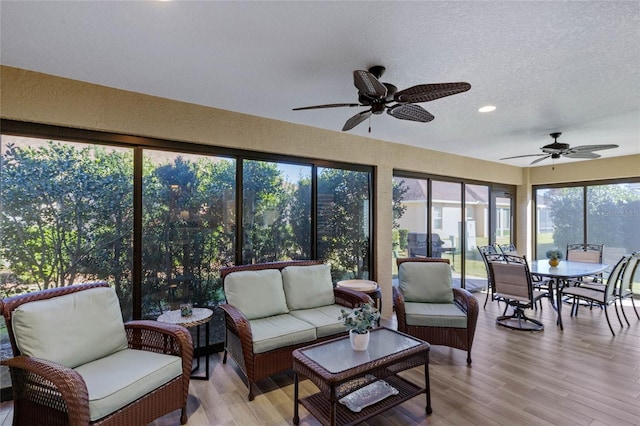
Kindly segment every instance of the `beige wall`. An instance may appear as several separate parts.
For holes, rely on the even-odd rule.
[[[384,315],[391,314],[391,231],[392,175],[394,168],[405,170],[502,183],[518,186],[517,241],[525,241],[530,225],[530,184],[543,183],[556,179],[574,181],[598,176],[607,177],[638,176],[639,155],[629,159],[603,160],[603,167],[570,165],[557,166],[553,174],[545,168],[525,169],[356,136],[347,133],[324,130],[144,95],[32,72],[20,69],[2,66],[0,70],[0,117],[7,119],[134,135],[306,157],[372,165],[376,170],[376,215],[375,219],[377,280],[383,289]]]

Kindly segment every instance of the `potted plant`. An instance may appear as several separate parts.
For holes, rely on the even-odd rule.
[[[563,255],[561,251],[556,249],[551,249],[546,252],[546,256],[549,260],[549,262],[550,266],[554,267],[558,266],[559,262]]]
[[[339,318],[342,320],[349,333],[351,344],[354,350],[362,351],[367,349],[369,340],[369,330],[373,329],[379,319],[380,315],[377,309],[369,303],[365,303],[359,307],[350,310],[341,309],[341,314]]]

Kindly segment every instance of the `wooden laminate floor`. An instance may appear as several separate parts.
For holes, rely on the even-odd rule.
[[[369,425],[510,425],[613,425],[640,425],[640,323],[629,305],[624,306],[632,326],[620,327],[611,306],[610,311],[616,336],[610,334],[602,309],[581,308],[579,317],[570,318],[568,307],[563,308],[565,328],[562,332],[555,325],[556,313],[545,300],[542,310],[528,311],[529,315],[541,320],[545,326],[545,331],[535,333],[510,330],[496,325],[495,318],[501,314],[504,304],[491,301],[483,311],[484,293],[475,293],[481,305],[472,355],[473,367],[466,367],[465,352],[440,346],[432,346],[430,368],[433,415],[425,416],[425,396],[421,395],[365,423]],[[189,415],[188,425],[250,426],[255,425],[291,425],[293,413],[293,374],[289,372],[259,382],[256,398],[251,402],[247,402],[247,389],[232,361],[222,365],[222,354],[213,354],[210,359],[210,381],[191,381],[188,405]],[[179,411],[154,421],[151,426],[179,425]],[[11,403],[0,404],[0,425],[11,425]],[[423,368],[417,368],[403,373],[416,382],[423,383]],[[301,397],[313,393],[318,389],[306,379],[300,384]],[[318,425],[317,420],[301,407],[301,425]],[[394,329],[395,319],[383,319],[383,324]]]

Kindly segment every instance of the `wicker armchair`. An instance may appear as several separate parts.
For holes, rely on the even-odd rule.
[[[285,371],[293,367],[292,353],[295,349],[340,336],[336,333],[315,337],[314,339],[274,348],[260,352],[255,350],[257,330],[253,330],[251,323],[255,321],[235,305],[228,303],[219,306],[225,312],[226,326],[226,338],[223,363],[226,363],[228,354],[232,357],[245,377],[249,389],[248,400],[254,400],[255,382],[259,380]],[[225,293],[230,274],[238,272],[273,270],[281,271],[289,266],[303,266],[322,265],[323,261],[315,260],[298,260],[246,265],[240,265],[227,267],[220,270],[221,277],[225,283]],[[372,299],[364,293],[344,288],[333,288],[333,296],[337,305],[350,308],[356,307],[364,303],[373,303]],[[259,305],[269,304],[263,299],[254,295],[248,304]],[[346,334],[345,328],[341,328],[340,333]],[[257,287],[255,295],[260,291]],[[295,317],[290,321],[296,321]]]
[[[181,424],[187,423],[187,400],[193,353],[192,337],[185,327],[143,320],[123,323],[117,296],[107,283],[90,283],[35,292],[4,299],[0,304],[0,310],[6,322],[14,357],[1,362],[10,368],[14,406],[13,425],[142,425],[177,409],[181,409]],[[144,380],[137,379],[137,375],[144,375]]]
[[[394,303],[397,317],[398,330],[426,341],[432,345],[442,345],[467,351],[467,364],[472,364],[471,353],[475,332],[479,308],[477,300],[466,290],[452,287],[451,272],[448,259],[430,258],[397,258],[399,286],[393,288]]]

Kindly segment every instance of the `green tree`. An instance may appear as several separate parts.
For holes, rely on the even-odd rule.
[[[392,229],[397,229],[401,226],[398,221],[404,214],[407,208],[403,203],[404,199],[404,196],[409,189],[404,180],[392,179]]]
[[[131,243],[132,215],[131,190],[132,180],[120,174],[123,169],[131,169],[131,156],[117,151],[108,152],[100,146],[80,147],[50,141],[45,145],[35,147],[8,145],[2,157],[2,232],[3,238],[2,257],[22,282],[34,284],[41,288],[70,285],[81,279],[115,279],[120,291],[130,283],[131,253],[126,249]]]
[[[370,210],[370,190],[369,173],[341,169],[323,168],[318,178],[318,258],[332,262],[332,274],[335,279],[342,279],[345,275],[354,278],[367,278],[370,244],[368,227]]]
[[[587,226],[588,242],[605,244],[605,247],[619,247],[632,251],[637,249],[640,236],[639,210],[640,202],[640,195],[627,185],[594,185],[587,188]],[[554,228],[553,233],[554,245],[560,249],[565,248],[567,243],[583,242],[583,187],[571,187],[550,191],[549,196],[545,201],[549,206]]]
[[[288,193],[281,173],[278,169],[276,163],[248,160],[243,163],[243,251],[242,260],[244,264],[258,263],[288,259],[297,255],[296,243],[290,223],[290,192]]]
[[[143,308],[145,312],[154,312],[162,310],[162,303],[182,301],[205,305],[221,300],[219,268],[227,263],[233,255],[233,214],[229,217],[229,201],[234,201],[235,171],[235,161],[218,161],[205,157],[195,162],[178,157],[171,163],[145,168],[143,207],[144,215],[143,261],[144,293]]]
[[[290,220],[292,231],[294,235],[296,243],[296,247],[298,251],[295,258],[302,259],[309,259],[312,257],[311,246],[312,239],[311,220],[311,178],[301,178],[298,182],[291,196],[290,209],[291,209]]]

